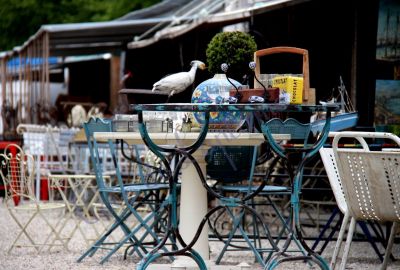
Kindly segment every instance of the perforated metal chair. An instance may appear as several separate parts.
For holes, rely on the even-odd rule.
[[[331,269],[335,269],[338,255],[340,251],[343,239],[350,217],[348,210],[342,185],[342,180],[340,179],[336,160],[332,148],[322,147],[319,151],[322,160],[336,201],[337,207],[333,212],[327,223],[326,223],[317,240],[314,242],[313,249],[316,248],[320,240],[335,218],[340,212],[342,214],[337,222],[341,222],[339,233],[330,264]],[[383,257],[374,240],[367,225],[364,221],[357,221],[358,224],[377,255],[383,262]],[[337,230],[339,223],[333,227],[333,228],[327,239],[326,239],[321,251],[322,252]],[[373,228],[376,233],[377,229]]]
[[[168,188],[168,184],[162,182],[164,177],[162,168],[150,166],[153,170],[144,180],[146,182],[134,183],[126,183],[121,173],[121,169],[118,159],[118,151],[123,150],[118,148],[118,144],[111,140],[104,142],[98,142],[93,136],[95,132],[112,132],[112,120],[96,118],[91,118],[84,126],[90,152],[91,159],[95,173],[100,196],[105,205],[114,218],[116,222],[78,259],[78,263],[87,256],[91,256],[100,248],[110,249],[107,255],[103,257],[100,263],[104,262],[119,249],[126,244],[129,244],[133,251],[141,258],[149,251],[149,247],[153,247],[158,244],[160,236],[157,233],[156,225],[159,225],[167,203],[164,199]],[[102,163],[107,159],[100,154],[105,152],[99,150],[101,143],[103,148],[106,146],[111,156],[112,163],[114,166],[116,181],[113,185],[107,185],[104,179]],[[124,203],[125,207],[121,212],[117,213],[113,206],[109,195],[116,195],[120,196]],[[111,233],[118,228],[121,229],[125,235],[122,240],[116,243],[110,243],[106,242]],[[146,216],[142,216],[137,209],[144,205],[151,205],[151,210]],[[138,223],[132,228],[126,224],[128,217],[133,217]],[[152,238],[149,242],[148,238]]]
[[[354,232],[355,226],[357,220],[376,220],[382,222],[393,222],[389,239],[381,269],[386,269],[396,233],[399,226],[400,218],[399,210],[400,206],[400,138],[390,133],[372,132],[340,132],[335,135],[332,146],[335,159],[337,162],[337,171],[341,181],[345,202],[351,221],[348,233],[341,264],[340,269],[344,270],[349,252]],[[389,140],[397,146],[397,151],[372,151],[369,147],[366,141],[367,138]],[[352,139],[361,144],[361,148],[352,147],[340,148],[339,143],[342,138]],[[339,236],[338,241],[343,241]],[[339,242],[336,246],[340,246]]]

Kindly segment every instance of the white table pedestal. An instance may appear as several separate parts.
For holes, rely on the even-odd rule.
[[[197,171],[193,165],[189,160],[186,160],[183,165],[181,170],[182,182],[180,196],[180,203],[179,230],[182,237],[186,244],[190,243],[194,237],[200,224],[208,209],[207,191],[203,186]],[[208,224],[206,223],[203,228],[202,233],[193,247],[194,250],[198,252],[208,266],[210,262],[208,235]],[[205,176],[206,171],[206,165],[204,159],[208,147],[202,147],[194,153],[194,157],[198,162]],[[187,267],[187,269],[196,265],[192,259],[182,256],[173,262],[173,269],[179,269],[179,267]],[[197,198],[197,200],[193,200],[193,198]]]

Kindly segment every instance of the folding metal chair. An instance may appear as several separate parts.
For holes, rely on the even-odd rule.
[[[344,198],[351,220],[341,264],[340,269],[344,270],[349,252],[354,232],[355,226],[357,220],[376,220],[380,222],[393,222],[383,262],[380,269],[386,269],[396,233],[399,226],[400,218],[399,207],[400,209],[400,198],[399,194],[400,186],[400,138],[391,133],[373,132],[352,132],[339,132],[335,135],[332,146],[335,159],[337,162],[337,171],[341,181],[344,194]],[[398,148],[395,151],[371,150],[366,141],[367,138],[376,139],[388,140]],[[352,147],[340,148],[339,144],[342,138],[349,138],[354,140],[362,146],[360,147]],[[342,239],[338,239],[337,250],[338,251]]]
[[[102,217],[99,216],[99,210],[104,209],[103,205],[100,201],[95,175],[83,175],[75,174],[73,175],[63,174],[52,175],[51,173],[48,177],[49,181],[50,193],[51,195],[55,191],[61,196],[67,208],[67,212],[63,219],[60,226],[64,227],[72,221],[71,231],[65,232],[69,234],[66,236],[67,242],[67,246],[77,232],[81,234],[78,236],[84,239],[88,248],[100,236],[110,225],[105,222]],[[105,175],[104,178],[108,184],[110,181],[110,176]],[[115,205],[114,208],[118,209],[121,205]],[[83,230],[84,226],[91,229],[89,230]],[[64,231],[60,231],[60,234],[63,235]],[[54,194],[49,196],[53,198]]]
[[[91,159],[95,173],[100,196],[105,206],[115,219],[115,223],[78,259],[78,263],[87,256],[92,256],[100,248],[106,248],[111,246],[110,250],[107,255],[103,257],[100,263],[104,262],[121,247],[126,244],[130,245],[135,253],[141,258],[148,252],[148,248],[157,245],[160,237],[157,233],[157,228],[163,215],[167,203],[164,199],[167,193],[168,188],[168,184],[162,183],[164,176],[162,168],[150,166],[153,171],[146,176],[145,182],[139,183],[126,183],[122,176],[118,156],[118,152],[123,150],[123,144],[119,150],[117,143],[110,140],[102,143],[97,141],[93,135],[96,132],[112,132],[112,120],[96,118],[91,118],[84,126],[85,131],[89,147]],[[116,181],[114,185],[107,185],[104,180],[103,163],[106,162],[107,157],[103,156],[104,151],[100,151],[100,144],[107,147],[115,171]],[[116,243],[105,242],[110,235],[117,227],[121,229],[125,236],[122,240]],[[109,195],[117,195],[121,197],[125,207],[119,214],[112,206],[112,202]],[[144,217],[139,213],[138,208],[144,205],[151,205],[151,211]],[[131,229],[126,223],[128,217],[133,217],[138,223]],[[149,238],[153,239],[150,241],[146,240]]]
[[[9,254],[15,247],[28,247],[33,248],[38,252],[42,251],[46,246],[49,248],[56,246],[67,248],[65,239],[61,238],[59,232],[62,229],[59,217],[56,222],[50,215],[63,215],[66,207],[64,203],[58,202],[44,202],[39,200],[35,195],[34,189],[35,167],[35,161],[33,156],[25,153],[17,144],[10,144],[4,150],[4,154],[0,154],[2,159],[0,173],[5,185],[5,204],[8,211],[11,216],[17,224],[20,230],[8,251]]]
[[[302,123],[293,118],[288,118],[284,121],[278,118],[274,118],[262,124],[261,126],[263,133],[267,135],[267,139],[270,143],[271,147],[276,154],[282,158],[283,164],[288,174],[290,181],[291,198],[290,199],[290,213],[288,222],[289,226],[288,233],[282,248],[268,259],[265,269],[272,269],[283,262],[299,260],[311,262],[315,263],[323,269],[327,269],[328,266],[324,259],[310,248],[308,246],[303,237],[300,219],[300,197],[302,193],[304,168],[308,164],[324,141],[324,136],[312,142],[310,137],[311,123]],[[290,134],[291,138],[290,141],[280,144],[274,143],[272,136],[269,134]],[[301,255],[295,256],[289,255],[288,252],[294,252],[301,253]],[[290,245],[293,241],[297,248],[289,249]],[[326,125],[322,133],[326,135]]]
[[[250,209],[239,204],[232,203],[218,212],[213,222],[208,224],[216,237],[225,244],[215,261],[219,265],[226,251],[236,251],[251,250],[259,263],[264,266],[264,253],[271,253],[277,250],[276,245],[266,224],[260,215],[255,212],[255,204],[254,199],[248,196],[257,191],[257,196],[264,196],[268,198],[268,202],[263,204],[271,205],[274,210],[284,224],[286,221],[272,201],[267,197],[271,195],[289,195],[290,193],[287,187],[266,185],[257,190],[261,186],[253,185],[253,178],[258,154],[257,147],[249,146],[215,146],[210,149],[206,157],[207,167],[207,173],[210,178],[217,181],[215,188],[221,192],[229,199],[229,196],[240,197],[243,201],[253,211],[247,211]],[[225,218],[224,222],[231,224],[231,228],[227,234],[222,234],[218,228],[218,224]],[[270,246],[263,245],[261,237],[269,240]],[[251,217],[249,222],[247,217]]]

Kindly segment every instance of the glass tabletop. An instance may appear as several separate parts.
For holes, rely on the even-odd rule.
[[[226,111],[258,112],[311,112],[311,113],[315,112],[338,111],[340,108],[340,106],[335,104],[323,105],[316,105],[278,104],[275,103],[271,104],[266,103],[250,104],[218,104],[196,103],[164,103],[162,104],[131,104],[130,107],[133,111],[141,112],[146,111],[165,111],[188,112],[203,112]]]

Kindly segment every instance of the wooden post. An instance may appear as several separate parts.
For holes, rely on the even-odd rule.
[[[118,92],[120,89],[120,76],[121,72],[120,61],[120,56],[118,55],[112,55],[110,62],[110,110],[112,113],[118,104]]]

